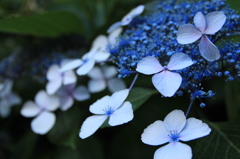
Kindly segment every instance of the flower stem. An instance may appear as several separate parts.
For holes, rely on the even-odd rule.
[[[129,88],[129,90],[130,92],[133,87],[139,75],[139,73],[137,73],[134,78]]]
[[[195,99],[196,98],[192,98],[190,102],[189,106],[185,115],[187,119],[187,115],[188,116],[191,109],[194,101]]]

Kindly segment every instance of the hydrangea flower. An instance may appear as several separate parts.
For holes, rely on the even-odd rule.
[[[60,103],[59,104],[59,99],[57,96],[53,96],[49,95],[43,90],[42,90],[38,92],[35,97],[35,104],[33,101],[29,101],[25,102],[20,112],[22,116],[27,117],[36,117],[32,120],[31,125],[31,127],[33,131],[34,132],[41,135],[45,134],[54,126],[56,119],[55,114],[51,112],[54,111],[59,107]]]
[[[62,63],[61,61],[61,66],[59,66],[56,64],[51,65],[48,70],[46,75],[48,80],[48,82],[46,86],[46,90],[48,94],[52,95],[63,85],[61,84],[66,85],[74,83],[77,81],[77,78],[74,72],[71,70],[64,72],[60,72],[60,69],[65,65],[67,61],[63,61]]]
[[[218,60],[220,57],[220,52],[216,46],[210,41],[206,35],[208,34],[210,35],[214,34],[220,30],[224,24],[226,20],[226,17],[222,11],[216,11],[208,13],[205,17],[202,12],[197,12],[194,17],[194,21],[195,27],[191,24],[187,24],[180,26],[178,31],[177,34],[177,41],[181,44],[187,44],[192,43],[201,38],[199,45],[199,49],[201,54],[206,60],[211,61]]]
[[[90,136],[94,133],[95,133],[98,128],[109,118],[108,122],[110,126],[115,126],[120,125],[124,123],[126,123],[132,120],[133,118],[133,111],[131,103],[127,101],[125,102],[124,102],[127,97],[129,93],[129,89],[125,89],[114,93],[112,96],[105,96],[102,98],[98,100],[90,106],[90,112],[94,114],[96,114],[87,118],[83,123],[80,130],[79,137],[83,139],[84,139]]]
[[[108,43],[108,38],[104,35],[98,35],[100,36],[96,37],[89,52],[83,55],[82,59],[76,59],[69,62],[61,69],[61,72],[74,69],[78,67],[79,67],[76,71],[77,74],[80,75],[86,75],[94,66],[96,62],[101,62],[105,61],[109,58],[110,54],[111,53],[106,52],[105,49],[107,47]]]
[[[152,82],[155,87],[163,96],[170,97],[174,95],[177,90],[180,86],[182,81],[182,78],[180,74],[175,72],[170,72],[173,70],[177,70],[182,69],[189,66],[193,64],[193,62],[191,58],[186,54],[182,53],[176,53],[171,56],[171,57],[169,62],[167,66],[162,66],[156,58],[151,56],[143,58],[137,65],[137,66],[136,70],[141,73],[148,75],[155,74],[152,78]]]
[[[5,80],[0,90],[0,113],[1,117],[5,118],[6,117],[10,114],[10,110],[13,105],[16,105],[21,103],[21,99],[16,93],[12,92],[13,81],[11,80]]]
[[[208,125],[202,122],[202,121],[195,118],[188,118],[186,121],[186,118],[182,110],[174,110],[168,114],[165,118],[164,121],[158,120],[153,123],[146,128],[141,136],[141,138],[142,142],[146,144],[155,146],[160,145],[167,143],[169,143],[155,151],[154,158],[155,159],[191,159],[192,157],[192,152],[191,147],[187,145],[180,142],[178,141],[188,141],[202,137],[203,137],[209,134],[211,130]]]
[[[86,87],[84,86],[78,86],[76,89],[76,83],[72,84],[71,84],[63,86],[56,92],[56,95],[60,97],[60,104],[59,108],[63,111],[65,111],[69,109],[73,104],[74,103],[74,99],[78,101],[82,101],[86,100],[90,98],[90,95]]]
[[[88,88],[91,93],[94,93],[99,92],[103,90],[108,86],[109,90],[113,93],[127,88],[123,80],[119,79],[115,77],[117,73],[116,68],[113,66],[104,66],[102,67],[94,67],[88,74],[88,75],[91,79],[88,83]]]
[[[110,33],[116,29],[122,26],[125,26],[129,24],[133,19],[134,18],[139,15],[144,11],[145,6],[143,5],[139,5],[139,6],[131,10],[128,14],[124,16],[120,22],[117,22],[111,25],[107,31],[109,33]]]

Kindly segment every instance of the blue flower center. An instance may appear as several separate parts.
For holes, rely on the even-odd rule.
[[[107,108],[103,111],[105,111],[105,115],[109,116],[115,111],[110,107]]]
[[[170,138],[169,142],[178,142],[179,140],[179,138],[180,134],[175,130],[172,131],[171,130],[169,135],[168,135],[171,139]]]

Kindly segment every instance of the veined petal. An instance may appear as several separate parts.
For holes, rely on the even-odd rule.
[[[25,102],[20,112],[22,116],[27,117],[33,117],[39,114],[41,110],[33,101],[28,101],[26,102]]]
[[[206,26],[206,20],[202,12],[200,11],[196,13],[194,17],[194,23],[197,28],[203,33],[205,32]]]
[[[39,91],[35,97],[35,101],[37,105],[41,108],[45,109],[49,111],[53,111],[57,109],[60,104],[59,102],[59,98],[56,96],[52,95],[48,95],[45,91],[41,90],[42,91]]]
[[[103,97],[95,102],[96,103],[91,104],[89,109],[91,113],[96,114],[105,114],[106,107],[107,109],[109,105],[108,105],[110,98],[109,96],[105,96]]]
[[[64,72],[67,71],[72,70],[82,65],[83,63],[84,62],[80,59],[76,59],[74,60],[73,60],[69,62],[68,62],[62,66],[62,69],[61,67],[60,72]]]
[[[201,54],[206,60],[210,61],[214,61],[219,59],[220,57],[220,52],[216,46],[207,38],[208,37],[204,35],[201,39],[199,46],[199,50]]]
[[[118,109],[123,103],[127,97],[129,93],[129,89],[124,89],[126,90],[121,90],[117,92],[116,92],[113,94],[112,95],[110,98],[109,103],[108,105],[114,110]]]
[[[117,38],[121,33],[123,29],[122,27],[119,27],[117,28],[109,34],[108,39],[109,42],[112,47],[116,44]]]
[[[60,108],[62,111],[66,111],[67,110],[73,105],[74,101],[72,97],[70,96],[64,96],[60,98]]]
[[[89,60],[87,61],[80,66],[77,70],[77,74],[80,75],[85,75],[90,72],[92,68],[93,68],[95,64],[95,60],[93,58],[89,58],[91,59],[87,59]]]
[[[96,93],[102,91],[106,88],[107,85],[104,79],[97,79],[95,80],[91,80],[88,82],[88,86],[89,92],[94,93]]]
[[[84,86],[78,86],[73,93],[73,97],[78,101],[82,101],[86,100],[90,98],[90,95],[86,87]]]
[[[108,80],[107,86],[108,84],[108,90],[109,88],[110,92],[114,93],[115,92],[126,89],[126,85],[122,79],[115,78]]]
[[[62,74],[64,74],[63,77],[63,84],[66,85],[74,83],[76,83],[77,79],[77,77],[75,73],[71,70],[69,71],[67,71]]]
[[[46,74],[48,80],[54,80],[60,78],[61,78],[61,76],[60,67],[58,65],[54,64],[50,66],[47,72],[47,76]]]
[[[95,79],[103,79],[104,78],[102,70],[98,67],[97,66],[95,67],[87,74],[90,78]]]
[[[108,28],[107,33],[109,33],[109,34],[116,30],[118,28],[122,25],[122,22],[117,22],[113,24]]]
[[[53,81],[49,81],[46,86],[46,90],[49,95],[52,95],[61,87],[62,83],[62,78],[58,79],[57,79]]]
[[[220,30],[224,24],[226,20],[226,15],[221,11],[214,11],[209,13],[204,17],[206,18],[207,26],[206,31],[205,29],[205,34],[213,34]]]
[[[115,66],[104,66],[102,67],[104,76],[106,79],[114,78],[112,77],[116,76],[117,72],[117,71]]]
[[[88,117],[83,123],[80,130],[79,137],[83,139],[84,139],[90,136],[97,131],[97,130],[104,122],[107,118],[109,116],[101,115],[95,115]]]
[[[153,123],[146,128],[145,127],[143,134],[142,132],[141,138],[142,142],[149,145],[155,145],[153,146],[160,145],[166,143],[171,139],[168,135],[169,133],[166,129],[163,121],[158,120]]]
[[[122,18],[121,23],[122,21],[122,26],[128,25],[132,20],[133,18],[141,14],[144,10],[145,6],[143,5],[139,5],[139,6],[133,9],[126,15]]]
[[[211,130],[207,124],[202,122],[202,121],[195,118],[189,118],[188,120],[187,118],[186,124],[183,130],[180,134],[179,139],[183,141],[188,141],[209,135],[209,134],[211,131]]]
[[[163,70],[163,67],[162,66],[156,58],[151,56],[149,56],[142,59],[142,60],[138,62],[136,70],[137,71],[144,74],[149,75],[157,73]]]
[[[186,24],[181,26],[180,26],[177,33],[177,39],[178,43],[183,44],[189,44],[194,42],[199,39],[202,35],[202,34],[194,25],[190,24]]]
[[[191,58],[187,54],[181,53],[174,53],[171,57],[169,62],[167,66],[168,70],[176,70],[184,68],[189,66],[193,64],[193,62]]]
[[[54,114],[50,112],[44,111],[45,112],[41,112],[37,117],[32,120],[31,125],[32,130],[36,133],[41,135],[45,134],[54,126],[56,119],[55,114]]]
[[[134,116],[133,113],[133,111],[132,106],[130,102],[124,102],[124,104],[118,109],[113,112],[110,116],[109,121],[109,125],[114,126],[120,125],[128,122],[132,120]]]
[[[173,96],[180,86],[182,81],[182,76],[181,78],[180,74],[168,71],[162,71],[161,73],[155,74],[152,78],[152,82],[155,87],[162,95],[166,97],[170,97]]]
[[[186,118],[183,111],[181,110],[174,110],[168,114],[164,119],[164,123],[165,127],[169,132],[172,131],[177,131],[175,132],[180,133],[184,127],[186,123]]]
[[[162,147],[155,151],[154,155],[154,159],[191,159],[192,157],[192,152],[191,147],[185,144],[178,142],[172,142]]]

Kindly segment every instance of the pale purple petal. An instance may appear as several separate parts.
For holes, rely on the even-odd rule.
[[[28,101],[26,102],[25,102],[20,112],[22,116],[27,117],[34,117],[40,113],[41,109],[32,101]]]
[[[146,144],[155,146],[160,145],[166,143],[172,139],[168,136],[169,133],[165,128],[163,121],[158,120],[153,123],[146,128],[145,127],[143,134],[142,132],[141,138],[142,142]]]
[[[106,79],[114,78],[112,77],[116,76],[117,72],[117,71],[115,66],[104,66],[102,67],[104,76]]]
[[[206,20],[202,12],[200,11],[196,13],[194,17],[194,23],[197,28],[198,28],[203,34],[206,28]]]
[[[104,78],[103,73],[101,69],[102,68],[95,66],[97,67],[95,67],[87,74],[90,78],[95,79],[103,79]]]
[[[83,63],[84,62],[80,59],[76,59],[74,60],[73,60],[69,62],[68,62],[61,67],[60,71],[63,72],[67,71],[72,70],[82,65]]]
[[[105,114],[105,110],[110,106],[108,105],[110,98],[110,96],[105,96],[103,97],[95,102],[96,103],[91,104],[89,109],[91,113],[96,114]]]
[[[70,96],[64,96],[60,98],[60,106],[59,106],[62,111],[66,111],[67,110],[73,105],[74,101],[72,97]]]
[[[84,139],[90,136],[96,132],[98,128],[102,125],[107,118],[109,116],[101,115],[95,115],[88,117],[83,123],[80,130],[79,137],[83,139]]]
[[[53,111],[57,109],[58,108],[60,104],[59,99],[57,96],[52,95],[48,95],[45,91],[41,90],[42,91],[39,91],[35,97],[35,101],[38,106],[43,109],[50,110],[48,111]]]
[[[114,126],[121,125],[130,121],[133,119],[134,115],[133,116],[133,111],[132,106],[130,102],[124,102],[122,106],[118,109],[113,112],[110,116],[109,121],[109,125]]]
[[[221,11],[214,11],[209,13],[204,17],[206,18],[207,26],[206,31],[205,29],[205,34],[213,34],[220,30],[224,24],[226,20],[226,15]]]
[[[45,111],[41,113],[37,116],[37,117],[33,119],[31,123],[31,127],[33,131],[34,132],[38,134],[43,135],[50,131],[53,126],[54,126],[56,119],[55,114],[54,114],[50,112]]]
[[[75,73],[73,72],[75,71],[69,70],[71,71],[67,71],[63,73],[63,84],[66,85],[76,83],[77,79],[77,77]]]
[[[131,22],[133,18],[141,14],[144,10],[145,6],[143,5],[139,5],[139,6],[133,9],[126,15],[122,18],[121,23],[122,21],[121,25],[123,26],[127,25]]]
[[[118,27],[120,28],[116,28],[113,32],[112,30],[112,34],[111,32],[108,37],[109,42],[112,47],[116,44],[118,36],[120,35],[123,29],[122,27]]]
[[[108,105],[114,110],[118,109],[123,103],[127,97],[129,93],[129,89],[124,89],[126,90],[121,90],[117,92],[116,92],[113,94],[112,95],[110,98],[109,103]]]
[[[127,88],[125,83],[122,79],[114,78],[109,80],[108,79],[107,86],[108,84],[108,89],[111,90],[109,91],[113,93]]]
[[[162,71],[161,73],[155,74],[152,78],[152,82],[155,87],[162,95],[166,97],[170,97],[173,96],[180,86],[182,81],[182,76],[181,78],[180,74],[168,71]]]
[[[191,159],[192,157],[192,152],[191,147],[185,144],[178,142],[172,142],[156,150],[154,154],[154,159]]]
[[[169,62],[167,66],[168,70],[177,70],[182,69],[189,66],[193,64],[193,62],[191,58],[187,54],[181,53],[174,53],[171,57]]]
[[[108,28],[107,33],[111,33],[117,29],[122,25],[122,22],[117,22],[113,24]]]
[[[209,134],[211,131],[211,130],[207,124],[202,122],[202,121],[195,118],[189,118],[188,120],[187,118],[186,124],[183,130],[180,134],[179,139],[183,141],[188,141],[209,135]]]
[[[73,95],[73,97],[78,101],[82,101],[86,100],[90,98],[90,95],[86,87],[84,86],[79,86],[74,90]]]
[[[61,75],[59,66],[55,64],[54,64],[50,66],[47,72],[47,76],[46,74],[48,80],[56,80],[62,77],[61,76]]]
[[[107,85],[104,79],[97,79],[95,80],[90,80],[88,83],[88,88],[89,92],[94,93],[96,93],[102,91],[106,88]]]
[[[174,110],[168,114],[164,119],[164,123],[165,127],[169,132],[172,131],[177,131],[175,132],[180,133],[183,129],[186,123],[186,118],[184,112],[181,110]]]
[[[177,33],[177,39],[178,43],[183,44],[189,44],[194,42],[199,39],[202,35],[202,34],[194,25],[190,24],[186,24],[181,26],[180,26]]]
[[[78,75],[85,75],[90,72],[92,68],[93,68],[95,64],[95,60],[91,58],[89,59],[87,60],[89,61],[87,61],[80,66],[77,70],[78,71],[76,71]]]
[[[219,59],[220,57],[220,52],[218,48],[209,40],[207,36],[203,36],[201,39],[199,46],[199,50],[201,54],[206,60],[210,61],[214,61]]]
[[[53,81],[49,81],[46,86],[46,90],[49,95],[54,95],[52,94],[56,93],[57,89],[58,91],[62,84],[62,78],[58,79],[57,79]]]
[[[142,59],[142,60],[138,62],[136,70],[137,71],[144,74],[149,75],[157,73],[163,70],[163,67],[162,66],[156,58],[151,56],[149,56]]]

